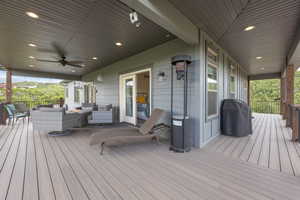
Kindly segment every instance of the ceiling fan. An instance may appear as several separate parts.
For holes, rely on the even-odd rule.
[[[42,62],[56,63],[60,63],[62,66],[66,66],[67,65],[73,67],[82,68],[83,66],[83,62],[81,61],[70,61],[66,60],[66,53],[63,48],[61,48],[58,44],[54,43],[52,43],[52,45],[55,51],[61,59],[57,60],[52,60],[40,59],[36,59],[37,61]],[[41,49],[40,49],[39,51],[45,51]],[[49,50],[45,50],[48,52],[49,52]]]

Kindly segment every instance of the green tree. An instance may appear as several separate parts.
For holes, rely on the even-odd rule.
[[[273,113],[279,113],[279,108],[280,104],[279,100],[280,96],[280,79],[269,79],[265,80],[259,80],[251,81],[250,84],[250,91],[251,107],[254,112]]]

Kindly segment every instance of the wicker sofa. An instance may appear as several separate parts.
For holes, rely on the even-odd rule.
[[[81,122],[81,115],[78,113],[66,113],[64,108],[49,108],[41,107],[41,108],[34,110],[31,111],[31,115],[33,126],[33,128],[37,129],[41,131],[50,132],[62,132],[67,130],[68,129],[80,126]]]

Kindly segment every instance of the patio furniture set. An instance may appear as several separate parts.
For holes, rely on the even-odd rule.
[[[71,134],[72,129],[80,129],[92,124],[96,124],[101,125],[114,123],[113,117],[114,109],[112,105],[98,106],[94,104],[82,104],[82,108],[68,111],[63,107],[56,107],[45,105],[38,106],[30,110],[23,104],[6,104],[4,107],[10,124],[12,125],[20,119],[31,119],[34,129],[48,133],[51,136],[59,136]],[[158,109],[154,109],[150,117],[143,123],[141,127],[126,126],[118,127],[108,127],[102,126],[91,129],[93,132],[90,138],[90,145],[100,145],[101,150],[100,153],[103,154],[104,147],[109,146],[114,146],[149,141],[155,141],[159,144],[159,139],[162,134],[169,130],[169,126],[162,123],[167,114],[164,110]]]

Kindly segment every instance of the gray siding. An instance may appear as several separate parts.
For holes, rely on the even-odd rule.
[[[160,108],[170,112],[170,98],[171,71],[170,60],[172,56],[180,54],[187,54],[192,56],[193,62],[189,67],[189,87],[188,108],[192,123],[191,129],[193,134],[195,147],[199,147],[203,146],[213,138],[220,134],[220,124],[219,115],[212,119],[206,119],[206,77],[205,54],[205,40],[211,41],[209,37],[203,32],[201,32],[200,39],[200,44],[197,46],[190,46],[178,39],[174,40],[118,62],[83,77],[83,80],[88,81],[97,80],[97,77],[100,73],[104,81],[100,83],[95,82],[97,89],[97,94],[96,103],[100,105],[112,103],[115,107],[119,107],[119,75],[125,73],[136,71],[145,68],[151,68],[152,78],[152,108]],[[228,97],[228,81],[229,74],[227,62],[228,53],[216,45],[220,50],[219,86],[218,101],[220,106],[223,99]],[[175,112],[180,114],[182,109],[182,104],[183,100],[182,95],[183,94],[182,81],[176,81],[174,86],[175,94]],[[237,98],[246,99],[243,87],[243,82],[248,77],[245,71],[238,69],[237,82]],[[167,75],[164,81],[159,81],[157,76],[159,72],[163,72]]]
[[[122,74],[139,70],[146,68],[151,68],[152,78],[152,103],[151,101],[152,108],[160,108],[170,112],[171,90],[170,92],[171,82],[171,66],[170,61],[173,56],[180,54],[187,54],[192,56],[193,63],[189,67],[189,77],[188,108],[189,114],[193,122],[193,126],[191,127],[194,137],[194,146],[200,146],[200,129],[199,131],[200,122],[199,118],[200,114],[200,108],[199,101],[200,97],[199,88],[200,79],[199,62],[199,47],[196,47],[185,44],[182,40],[176,39],[126,59],[106,67],[83,78],[86,81],[91,81],[96,80],[98,75],[101,74],[103,81],[100,83],[95,82],[97,90],[96,103],[99,105],[112,103],[115,107],[119,107],[119,75]],[[174,85],[174,101],[175,113],[180,114],[182,113],[183,97],[183,80],[179,81],[175,80]],[[164,72],[166,76],[165,81],[159,81],[157,76],[159,72]]]
[[[203,61],[200,65],[201,74],[201,78],[202,83],[200,85],[200,92],[203,97],[203,101],[200,101],[202,109],[201,109],[200,125],[200,129],[203,134],[200,135],[201,139],[200,140],[200,147],[205,145],[214,138],[220,134],[220,109],[218,114],[219,115],[208,120],[206,117],[206,86],[206,78],[205,54],[205,41],[213,42],[208,35],[202,32],[201,37],[201,50],[200,54]],[[219,71],[218,69],[219,86],[218,95],[219,109],[223,99],[229,98],[229,82],[230,72],[228,66],[228,58],[237,63],[237,62],[228,55],[228,53],[216,44],[214,44],[219,50],[220,56]],[[244,81],[247,81],[247,73],[243,70],[241,66],[238,65],[237,72],[236,82],[237,86],[236,93],[236,98],[246,101],[247,99],[247,94],[245,94],[243,85]]]

